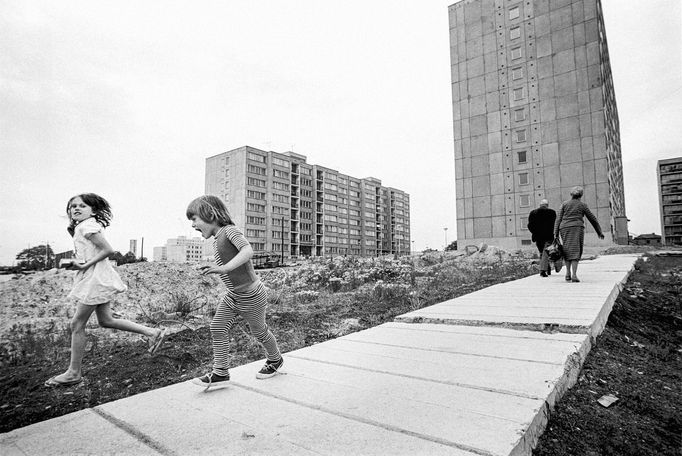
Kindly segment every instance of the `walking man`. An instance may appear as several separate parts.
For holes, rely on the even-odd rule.
[[[528,218],[528,228],[532,235],[531,239],[536,245],[541,256],[539,268],[541,277],[547,277],[551,272],[548,255],[544,248],[553,242],[554,238],[553,233],[554,225],[556,218],[556,212],[548,207],[548,200],[542,199],[538,208],[531,211]]]

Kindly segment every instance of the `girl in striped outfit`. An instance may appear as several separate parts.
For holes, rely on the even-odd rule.
[[[229,380],[228,366],[229,362],[228,344],[229,340],[228,332],[239,315],[248,323],[251,333],[264,347],[267,359],[266,363],[256,375],[258,379],[270,378],[275,375],[284,363],[275,338],[265,323],[266,289],[255,273],[251,260],[253,249],[243,234],[234,224],[224,203],[216,196],[206,195],[191,201],[186,212],[187,218],[192,221],[192,227],[201,233],[205,239],[213,237],[216,265],[207,265],[200,268],[203,274],[219,274],[227,288],[227,292],[218,307],[210,327],[213,341],[214,361],[212,371],[201,377],[193,379],[192,383],[207,388],[226,386]]]

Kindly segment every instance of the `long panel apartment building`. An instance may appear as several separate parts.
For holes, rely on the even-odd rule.
[[[307,163],[305,156],[291,152],[280,153],[244,146],[206,159],[205,192],[219,197],[225,201],[236,225],[244,232],[256,252],[283,252],[285,257],[341,255],[372,256],[391,254],[406,254],[410,252],[410,208],[409,195],[398,189],[382,186],[380,180],[372,177],[356,178],[327,167]]]
[[[597,217],[607,238],[600,242],[591,226],[587,225],[585,241],[588,245],[628,242],[618,117],[600,0],[463,0],[449,7],[457,217],[457,234],[462,246],[484,241],[508,248],[531,246],[531,236],[527,228],[527,216],[545,197],[553,208],[558,209],[562,201],[570,199],[570,188],[580,185],[585,191],[583,199]]]
[[[661,216],[662,242],[665,245],[682,245],[682,157],[660,160],[657,162],[657,173],[659,188],[659,204]]]

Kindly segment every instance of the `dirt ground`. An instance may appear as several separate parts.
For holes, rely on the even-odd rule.
[[[585,363],[577,384],[558,402],[533,456],[680,456],[682,450],[682,257],[649,257],[647,262],[640,260],[615,304],[604,331],[598,338]],[[619,400],[605,408],[596,401],[604,395],[613,395]]]
[[[680,415],[682,384],[682,313],[680,299],[682,288],[682,257],[652,257],[646,262],[640,261],[616,302],[604,332],[598,339],[584,366],[579,381],[561,400],[552,413],[547,427],[533,456],[660,455],[680,455],[682,428]],[[92,334],[84,361],[85,381],[77,387],[52,389],[42,386],[45,379],[64,370],[68,362],[69,350],[66,335],[54,343],[62,347],[50,356],[35,356],[21,364],[5,367],[0,375],[0,433],[40,421],[186,380],[204,373],[211,362],[211,338],[207,328],[195,330],[184,330],[169,336],[162,350],[151,358],[146,352],[146,343],[142,340],[114,341]],[[389,308],[377,320],[376,310],[354,305],[342,311],[313,305],[304,316],[290,311],[270,312],[269,321],[285,352],[338,336],[328,329],[350,318],[359,323],[355,331],[392,319],[395,315]],[[262,359],[262,351],[247,334],[247,329],[242,323],[231,330],[233,366]],[[494,278],[484,279],[479,283],[456,290],[458,296],[494,284]],[[596,401],[606,393],[618,397],[618,401],[606,409]],[[522,270],[519,277],[505,277],[511,280],[528,274]]]

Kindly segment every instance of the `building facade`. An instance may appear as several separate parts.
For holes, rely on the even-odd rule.
[[[659,160],[657,164],[657,172],[659,192],[659,202],[661,222],[662,243],[665,245],[682,245],[682,157],[671,159]]]
[[[180,236],[176,238],[168,239],[165,246],[158,247],[154,247],[153,252],[153,261],[163,261],[183,263],[193,263],[203,261],[210,261],[213,259],[212,244],[199,237],[189,238],[184,236]]]
[[[628,243],[618,119],[600,0],[463,0],[449,7],[457,217],[457,238],[461,247],[485,241],[506,248],[518,248],[532,245],[527,225],[528,214],[545,197],[556,210],[570,195],[570,188],[579,185],[585,188],[583,199],[595,214],[606,236],[601,242],[590,225],[586,227],[586,244]]]
[[[410,203],[408,194],[398,189],[382,186],[380,180],[375,178],[356,178],[327,167],[307,163],[305,156],[291,152],[280,153],[245,146],[207,158],[205,188],[206,193],[218,196],[226,203],[235,223],[245,234],[256,252],[270,252],[283,253],[283,257],[340,255],[371,256],[390,254],[408,254],[411,248],[410,237]]]

